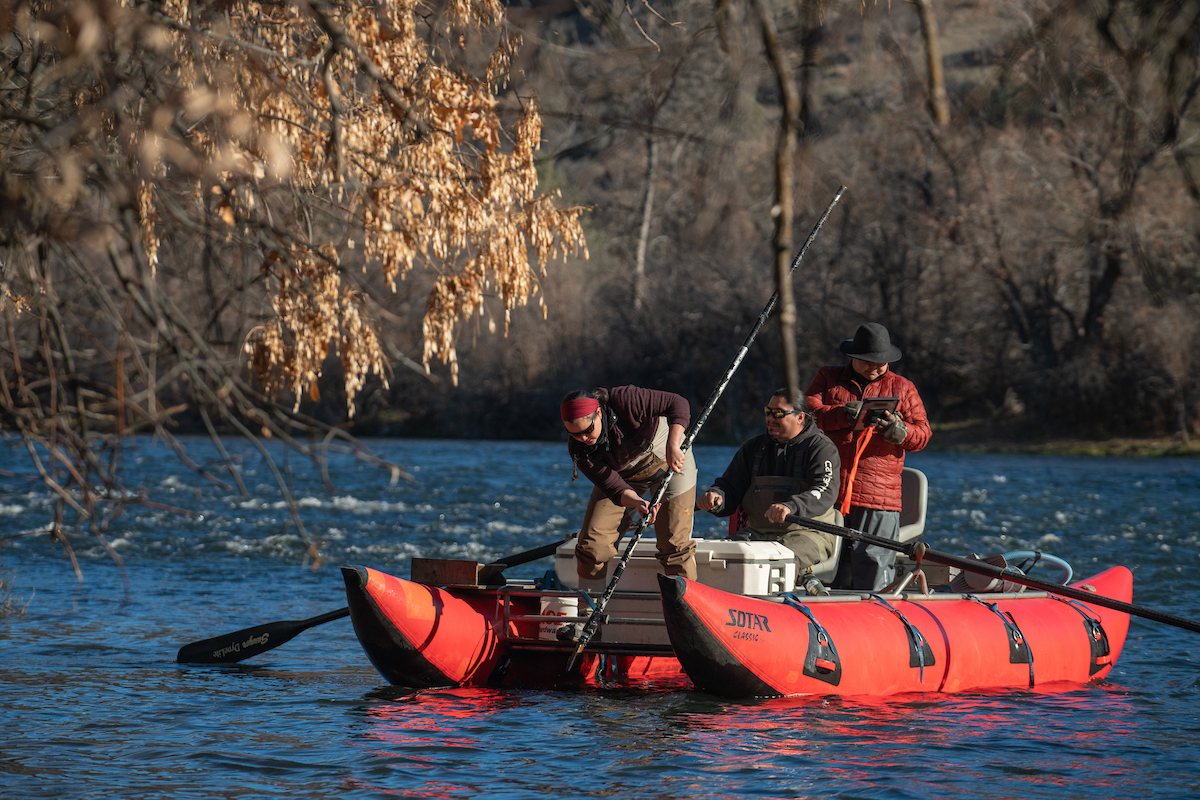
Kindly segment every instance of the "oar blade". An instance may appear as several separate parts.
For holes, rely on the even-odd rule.
[[[185,645],[178,652],[177,661],[181,663],[235,663],[255,656],[285,643],[305,629],[299,621],[278,621],[214,637]]]
[[[232,663],[244,660],[284,644],[306,629],[331,621],[349,616],[348,606],[304,620],[277,621],[210,638],[183,646],[177,654],[177,661],[183,663]]]

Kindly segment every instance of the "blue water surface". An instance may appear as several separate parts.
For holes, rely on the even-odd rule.
[[[0,794],[4,798],[231,798],[250,797],[593,798],[1191,798],[1200,793],[1200,694],[1196,666],[1200,634],[1135,617],[1122,657],[1106,682],[1070,691],[733,701],[688,691],[538,691],[446,690],[412,693],[387,686],[366,659],[346,619],[314,627],[282,646],[239,665],[180,665],[174,655],[184,643],[266,622],[311,617],[346,605],[338,565],[365,564],[406,577],[412,556],[488,561],[555,541],[577,529],[591,485],[573,481],[564,443],[379,440],[367,443],[414,478],[392,483],[390,470],[333,450],[328,486],[311,460],[275,450],[280,476],[294,496],[304,533],[292,521],[275,477],[259,453],[236,441],[226,442],[250,496],[242,496],[212,444],[185,440],[191,458],[227,483],[219,487],[185,466],[168,450],[146,438],[124,451],[128,489],[151,503],[129,502],[101,533],[121,567],[92,530],[66,529],[83,580],[78,580],[63,545],[46,535],[56,501],[34,477],[22,448],[0,449],[0,602],[10,609],[0,620]],[[958,555],[1040,548],[1069,560],[1080,578],[1121,563],[1134,569],[1136,605],[1200,620],[1200,462],[1190,460],[945,454],[929,452],[908,457],[930,479],[927,543]],[[697,448],[702,486],[722,471],[734,448]],[[701,513],[696,535],[720,537],[726,523]],[[510,569],[512,577],[535,577],[551,566],[547,560]],[[321,556],[306,555],[306,538]]]

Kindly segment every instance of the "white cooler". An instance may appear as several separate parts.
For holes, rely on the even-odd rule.
[[[693,539],[697,546],[695,556],[698,582],[729,592],[753,596],[761,596],[795,590],[796,568],[793,552],[778,542]],[[637,544],[617,587],[618,592],[659,592],[656,575],[665,572],[656,558],[656,544],[652,530],[646,530]],[[558,546],[556,553],[555,570],[558,580],[568,588],[578,589],[578,581],[574,557],[575,539]],[[610,577],[627,545],[627,539],[617,544],[618,554],[607,565],[605,580]]]

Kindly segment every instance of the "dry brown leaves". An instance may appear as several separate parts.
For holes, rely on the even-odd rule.
[[[126,0],[62,0],[32,3],[4,1],[0,17],[12,27],[3,40],[4,55],[29,74],[25,117],[45,119],[43,126],[10,114],[0,125],[13,147],[7,161],[10,197],[16,196],[30,230],[70,232],[84,223],[105,226],[154,273],[165,253],[164,242],[218,226],[223,258],[257,260],[266,279],[247,291],[260,293],[258,319],[243,334],[250,365],[267,390],[292,392],[297,409],[333,351],[342,362],[351,412],[368,375],[383,372],[386,361],[367,301],[374,273],[391,289],[416,267],[438,273],[423,317],[424,360],[448,363],[457,377],[456,332],[459,322],[495,301],[505,314],[534,298],[549,260],[587,251],[576,209],[561,209],[537,191],[536,153],[541,132],[537,104],[525,98],[523,115],[507,131],[496,100],[518,42],[503,26],[500,3],[451,0],[448,4],[306,0],[293,4],[172,0],[153,7]],[[121,228],[122,208],[135,209],[136,232]],[[10,89],[4,108],[19,107],[21,99]]]

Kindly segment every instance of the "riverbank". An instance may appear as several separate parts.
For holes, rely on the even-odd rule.
[[[1180,437],[1115,437],[1099,439],[1055,435],[1054,430],[1033,428],[1026,423],[1013,421],[1003,422],[968,421],[933,425],[934,435],[927,449],[936,451],[974,453],[1012,453],[1058,455],[1120,456],[1139,457],[1200,457],[1200,437],[1190,437],[1186,442]]]

